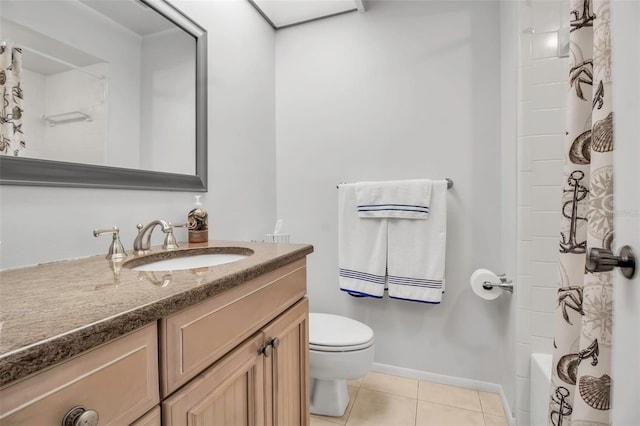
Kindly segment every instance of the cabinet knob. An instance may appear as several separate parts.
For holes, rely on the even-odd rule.
[[[273,338],[269,339],[268,344],[269,345],[273,347],[273,349],[277,349],[280,343],[278,336]]]
[[[81,406],[76,406],[67,412],[64,417],[62,421],[62,426],[98,426],[99,416],[96,410],[88,410]]]
[[[267,357],[269,357],[271,356],[273,352],[273,348],[270,344],[266,344],[266,345],[260,347],[258,351],[261,354]]]

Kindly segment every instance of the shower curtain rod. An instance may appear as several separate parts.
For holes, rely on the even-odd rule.
[[[447,189],[448,189],[452,188],[454,184],[452,179],[448,178],[443,179],[447,182]],[[340,185],[346,184],[346,182],[340,182],[337,186],[336,184],[336,188],[339,188]]]
[[[45,58],[59,63],[74,69],[85,73],[102,80],[106,79],[104,75],[94,73],[90,71],[83,69],[83,68],[63,60],[31,48],[24,46],[15,46],[23,50],[36,54]],[[0,44],[4,47],[8,44],[4,41]]]

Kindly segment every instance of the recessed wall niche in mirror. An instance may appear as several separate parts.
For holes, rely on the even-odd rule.
[[[1,62],[0,89],[4,107],[0,110],[2,137],[0,145],[0,180],[4,184],[74,186],[197,191],[206,189],[206,31],[166,0],[2,0],[0,15]]]

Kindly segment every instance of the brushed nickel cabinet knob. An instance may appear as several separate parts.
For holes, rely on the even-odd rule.
[[[76,406],[67,412],[64,417],[62,421],[62,426],[98,426],[99,416],[96,410],[88,410],[81,406]]]

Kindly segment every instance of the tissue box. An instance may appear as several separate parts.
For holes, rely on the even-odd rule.
[[[290,238],[290,234],[265,234],[264,238],[264,242],[277,243],[289,243]]]

